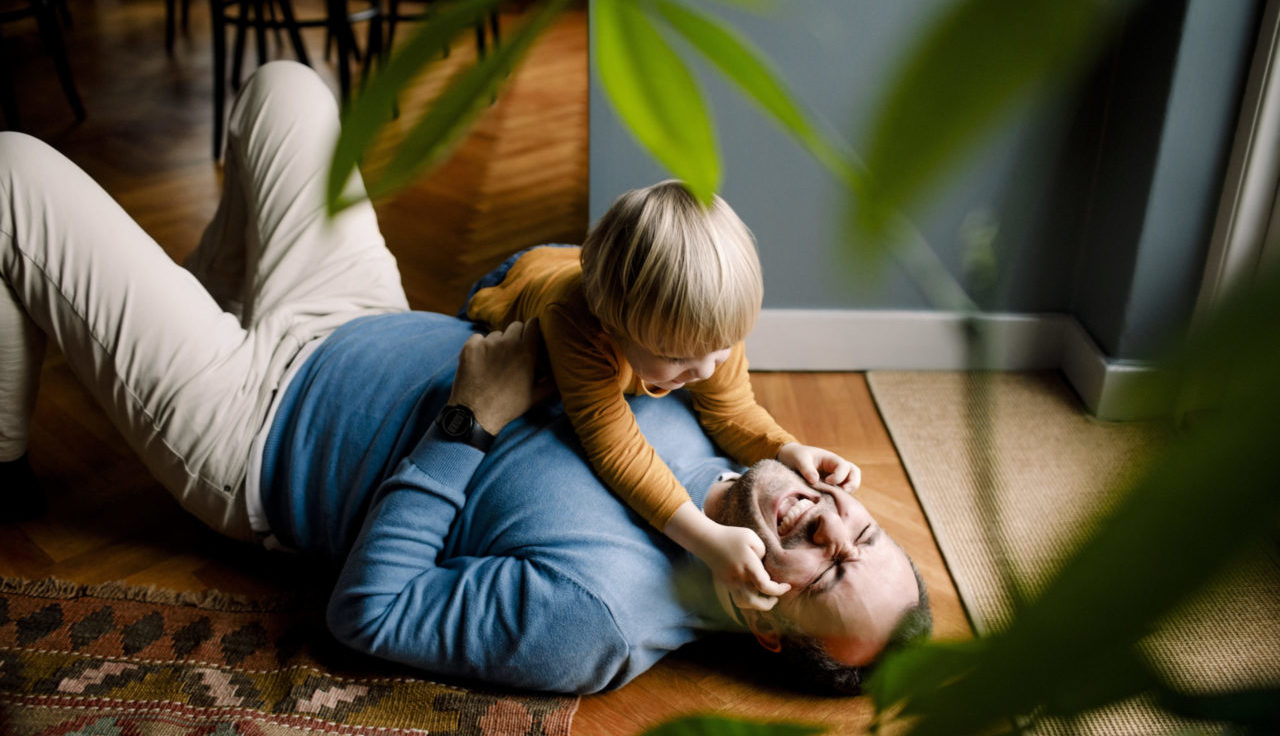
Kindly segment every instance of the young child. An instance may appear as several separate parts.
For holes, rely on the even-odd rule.
[[[719,196],[706,209],[676,180],[622,194],[579,247],[543,246],[520,253],[478,283],[464,313],[499,330],[513,321],[538,318],[553,375],[566,412],[595,470],[613,491],[656,528],[705,562],[740,607],[768,610],[790,586],[770,581],[760,560],[766,550],[754,531],[721,525],[705,517],[644,437],[625,399],[626,393],[661,397],[676,389],[688,388],[701,423],[718,446],[746,466],[773,457],[800,472],[810,484],[824,481],[853,492],[859,480],[856,466],[828,451],[800,444],[754,401],[742,344],[761,308],[763,285],[754,239],[745,225]]]

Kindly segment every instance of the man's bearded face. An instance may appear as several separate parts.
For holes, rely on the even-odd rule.
[[[830,487],[810,487],[799,475],[779,462],[767,460],[756,465],[729,489],[719,522],[750,528],[760,536],[767,550],[762,563],[773,580],[790,584],[792,589],[781,597],[771,616],[780,615],[785,627],[819,638],[834,657],[849,664],[864,664],[876,655],[903,613],[918,602],[918,586],[906,555],[877,524],[865,507],[850,494]]]

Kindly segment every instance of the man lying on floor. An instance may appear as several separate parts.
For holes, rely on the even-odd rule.
[[[231,114],[221,203],[186,270],[173,263],[106,193],[59,153],[27,135],[0,132],[0,472],[8,510],[37,507],[25,451],[45,340],[51,338],[153,475],[195,516],[224,535],[321,556],[342,567],[329,607],[329,623],[336,637],[359,650],[434,672],[536,690],[583,693],[618,687],[704,631],[746,628],[767,648],[800,655],[827,683],[847,691],[892,638],[928,631],[928,600],[908,558],[850,494],[811,488],[790,470],[769,460],[733,480],[734,466],[715,450],[685,402],[639,398],[632,403],[641,430],[711,519],[756,530],[766,546],[765,567],[772,579],[792,585],[772,611],[740,611],[714,589],[708,572],[617,501],[592,473],[558,405],[534,404],[533,371],[536,330],[521,324],[483,338],[453,316],[409,311],[399,276],[367,201],[329,220],[322,191],[339,122],[332,94],[308,67],[281,61],[263,66],[245,86]],[[707,596],[677,597],[676,576],[691,576]],[[363,200],[362,183],[353,176],[344,197]],[[781,525],[782,516],[802,503],[809,508]]]

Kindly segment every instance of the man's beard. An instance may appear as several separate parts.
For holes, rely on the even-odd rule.
[[[726,493],[726,503],[722,506],[724,518],[717,520],[722,524],[747,528],[759,534],[763,533],[755,488],[763,479],[760,470],[765,461],[760,461],[735,480]]]
[[[785,475],[795,472],[774,461],[762,460],[754,465],[735,481],[727,491],[722,513],[725,518],[716,520],[723,524],[747,528],[757,533],[768,549],[772,539],[783,548],[791,548],[812,537],[818,522],[817,516],[806,513],[808,520],[803,528],[790,529],[785,540],[777,532],[777,521],[772,514],[760,508],[761,504],[760,497],[771,490],[771,484],[785,483],[789,479]],[[814,501],[816,506],[826,508],[837,508],[832,493],[823,489],[809,487],[817,497]]]

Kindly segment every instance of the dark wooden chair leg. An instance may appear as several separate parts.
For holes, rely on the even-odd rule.
[[[220,158],[224,149],[225,112],[228,80],[232,90],[239,90],[247,33],[255,33],[259,66],[267,61],[266,31],[274,31],[278,46],[283,46],[282,31],[286,33],[299,62],[310,66],[310,60],[300,28],[322,26],[338,51],[337,70],[342,105],[346,105],[352,94],[352,56],[363,59],[361,83],[367,81],[371,66],[382,61],[384,50],[382,22],[384,18],[379,0],[368,0],[369,8],[350,14],[347,0],[326,0],[324,18],[298,20],[291,0],[210,0],[214,46],[214,158]],[[369,21],[367,48],[361,55],[353,23]],[[235,31],[229,75],[228,69],[226,32],[228,25],[235,25]],[[230,6],[235,6],[238,11],[233,19],[230,15]]]
[[[268,59],[266,33],[268,22],[266,15],[267,8],[265,6],[269,0],[253,0],[255,35],[258,65],[260,66],[266,63]]]
[[[476,41],[478,58],[483,59],[487,53],[488,47],[488,40],[486,37],[486,26],[483,20],[476,27]],[[496,51],[500,38],[500,28],[498,11],[490,11],[488,18],[488,30],[492,38],[492,46]]]
[[[267,17],[262,20],[264,31],[268,28],[272,30],[277,48],[282,48],[284,44],[282,34],[282,28],[283,24],[280,18],[277,17],[277,2],[280,0],[264,0],[264,4]]]
[[[387,31],[385,41],[385,52],[389,53],[393,50],[396,27],[399,17],[399,0],[388,0],[386,21],[387,25]]]
[[[381,8],[379,0],[374,0],[375,12],[369,20],[369,26],[367,35],[365,59],[362,71],[361,85],[362,90],[367,83],[371,71],[375,64],[382,65],[385,60],[382,44],[382,30],[383,20],[381,14]]]
[[[213,53],[214,57],[213,70],[214,80],[213,91],[214,113],[213,140],[213,154],[215,161],[221,157],[226,87],[226,41],[224,23],[225,9],[223,0],[210,0],[213,35]]]
[[[4,69],[0,69],[0,109],[3,113],[7,130],[22,131],[21,119],[16,99],[16,95],[8,64],[4,64]],[[7,58],[3,37],[0,35],[0,58]]]
[[[349,61],[350,57],[349,38],[349,32],[345,0],[326,0],[328,26],[336,42],[337,48],[337,62],[341,100],[343,104],[350,99],[351,82]]]
[[[33,0],[38,28],[46,46],[52,56],[61,85],[77,120],[82,122],[86,117],[86,113],[74,83],[66,50],[63,42],[56,10],[48,0]]]
[[[189,14],[190,0],[181,0],[180,12],[177,6],[177,0],[165,0],[165,48],[167,54],[172,55],[176,36],[176,28],[179,23],[184,36],[189,32]],[[59,0],[61,5],[65,6],[65,0]]]
[[[176,0],[165,0],[165,48],[167,54],[172,55],[175,38],[176,8]]]
[[[248,14],[249,10],[248,5],[249,0],[237,0],[238,14],[236,21],[236,33],[231,60],[230,86],[232,90],[238,90],[241,78],[245,43],[245,38],[248,32]]]
[[[282,16],[284,19],[291,43],[294,49],[297,60],[301,63],[310,66],[310,62],[292,7],[291,0],[278,0]]]

